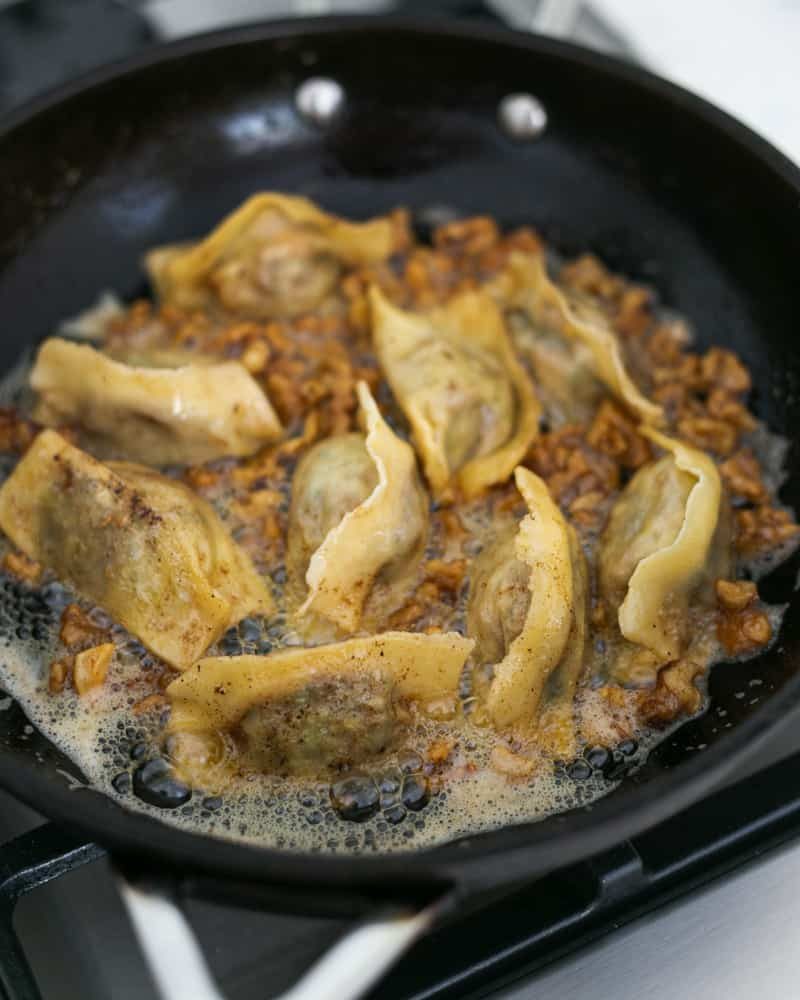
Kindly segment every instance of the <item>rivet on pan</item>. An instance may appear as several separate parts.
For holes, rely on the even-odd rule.
[[[340,110],[344,102],[344,91],[341,85],[332,79],[324,77],[312,77],[303,82],[297,89],[295,95],[295,103],[300,114],[308,121],[320,127],[324,126],[330,123]]]
[[[528,93],[517,93],[508,95],[501,100],[498,107],[498,119],[501,126],[508,135],[514,138],[522,140],[530,140],[539,137],[545,130],[547,123],[547,113],[541,102],[535,97]]]

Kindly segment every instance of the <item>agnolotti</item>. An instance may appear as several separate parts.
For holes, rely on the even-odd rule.
[[[356,224],[326,213],[305,197],[265,193],[251,196],[206,237],[195,244],[167,246],[153,250],[146,256],[146,266],[160,301],[191,309],[215,306],[224,311],[261,319],[291,317],[315,308],[334,291],[343,268],[378,262],[391,256],[401,235],[394,220],[387,216]]]
[[[665,419],[662,408],[646,398],[636,385],[627,370],[618,338],[603,316],[597,311],[589,312],[581,303],[570,303],[562,291],[549,279],[543,255],[515,252],[510,257],[505,271],[489,285],[489,290],[496,300],[506,307],[521,309],[528,313],[535,325],[555,331],[572,344],[573,370],[581,394],[591,406],[594,401],[585,375],[588,370],[642,422],[659,427]],[[563,351],[557,353],[551,344],[538,343],[533,358],[534,367],[539,362],[547,382],[557,381],[569,368],[563,361]],[[563,403],[569,407],[569,397],[556,386],[556,394],[564,397]]]
[[[240,362],[193,363],[174,368],[138,367],[113,360],[90,346],[52,337],[41,346],[29,382],[38,395],[35,419],[49,427],[75,422],[87,431],[94,444],[116,456],[155,465],[199,463],[226,456],[248,456],[283,434],[282,426],[267,396]]]
[[[406,312],[392,305],[376,286],[370,290],[373,343],[384,373],[409,423],[428,480],[436,497],[445,497],[457,485],[466,497],[475,497],[491,485],[508,480],[537,434],[541,409],[529,377],[515,355],[501,312],[487,293],[470,291],[455,296],[443,306],[425,313]]]
[[[613,507],[599,545],[599,592],[611,607],[618,610],[619,630],[625,639],[651,652],[650,668],[644,679],[652,680],[656,667],[679,658],[686,649],[689,605],[697,610],[710,600],[713,580],[730,574],[730,514],[715,463],[703,452],[646,427],[640,431],[667,454],[645,465],[633,477]],[[620,680],[643,679],[631,676]]]
[[[293,480],[288,541],[288,564],[292,588],[301,600],[297,615],[302,619],[321,616],[345,634],[359,629],[364,607],[369,598],[383,617],[391,613],[413,587],[426,542],[428,525],[428,499],[418,477],[414,450],[389,429],[364,381],[356,386],[364,432],[334,436],[313,447],[300,461]]]
[[[311,774],[340,769],[395,748],[412,706],[423,713],[454,709],[460,675],[474,642],[456,633],[426,634],[402,632],[389,632],[316,647],[284,649],[265,656],[212,657],[200,661],[166,689],[172,707],[168,727],[170,752],[179,769],[193,780],[214,780],[213,767],[220,759],[218,740],[232,741],[240,764],[260,771],[288,774]]]
[[[558,333],[539,323],[534,323],[526,311],[515,309],[507,313],[507,323],[515,346],[521,357],[529,364],[549,428],[556,429],[565,425],[589,422],[606,393],[603,384],[595,375],[591,353],[582,345],[566,340]]]
[[[503,532],[476,560],[468,606],[468,633],[476,639],[476,662],[495,666],[485,703],[492,721],[500,729],[512,728],[521,734],[536,733],[540,742],[557,752],[570,752],[573,741],[572,700],[583,669],[586,632],[587,566],[577,536],[553,501],[544,482],[532,472],[520,466],[515,471],[515,481],[529,512],[514,529]]]
[[[41,432],[0,491],[0,528],[22,552],[49,568],[80,594],[101,606],[155,654],[180,671],[189,667],[231,626],[250,613],[270,613],[274,608],[272,597],[244,551],[235,544],[212,507],[185,486],[142,466],[121,462],[103,464],[71,445],[55,431]]]

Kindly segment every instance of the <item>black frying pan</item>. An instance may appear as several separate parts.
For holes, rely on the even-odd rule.
[[[0,138],[0,366],[9,367],[22,352],[108,287],[130,296],[144,292],[139,260],[146,247],[203,233],[254,190],[298,191],[347,216],[363,217],[404,203],[419,213],[441,204],[465,213],[490,213],[507,226],[531,223],[566,255],[590,248],[612,267],[655,286],[664,302],[690,317],[700,345],[723,344],[739,352],[755,376],[755,412],[791,439],[800,414],[800,356],[796,348],[800,214],[800,172],[764,141],[707,103],[641,70],[563,43],[488,28],[340,18],[240,29],[165,46],[58,90],[6,120]],[[770,652],[749,663],[718,666],[710,681],[712,705],[727,712],[725,729],[714,712],[689,722],[654,752],[643,768],[595,807],[404,856],[342,858],[284,853],[194,836],[128,811],[93,791],[70,791],[61,771],[75,768],[40,737],[23,738],[20,711],[0,712],[0,783],[41,813],[74,827],[122,855],[269,886],[292,886],[293,900],[434,892],[453,883],[468,892],[503,887],[595,853],[680,810],[716,786],[800,698],[800,597],[794,591],[796,558],[772,575],[764,596],[791,603],[780,639]],[[295,87],[312,74],[332,77],[345,87],[343,114],[325,130],[303,123],[294,106]],[[498,101],[515,91],[533,92],[545,105],[550,125],[535,142],[515,142],[497,126]],[[800,501],[800,456],[793,445],[783,497],[795,507]],[[753,676],[763,680],[759,705],[735,696]]]

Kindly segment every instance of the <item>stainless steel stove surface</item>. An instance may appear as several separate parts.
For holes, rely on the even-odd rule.
[[[589,862],[574,866],[454,922],[417,943],[370,996],[384,1000],[487,995],[567,1000],[614,996],[615,1000],[660,1000],[688,993],[701,998],[746,998],[760,991],[779,1000],[797,995],[800,954],[782,947],[792,926],[787,919],[800,873],[800,849],[766,852],[800,833],[800,716],[799,712],[716,794],[668,823]],[[147,1000],[159,995],[135,939],[106,855],[54,828],[5,793],[0,795],[0,996],[33,1000],[36,994],[25,979],[25,959],[16,950],[9,915],[44,1000],[105,998]],[[327,13],[332,7],[375,11],[392,5],[368,0],[346,4],[255,0],[155,0],[123,4],[105,0],[0,0],[0,111],[76,72],[164,38],[253,17]],[[223,994],[233,1000],[263,1000],[283,994],[304,970],[351,926],[348,920],[287,916],[189,900],[184,907]],[[443,4],[417,3],[417,12],[444,8],[459,16],[504,18],[521,27],[543,23],[597,46],[632,55],[623,38],[584,4],[452,0]],[[754,926],[774,947],[752,949]]]

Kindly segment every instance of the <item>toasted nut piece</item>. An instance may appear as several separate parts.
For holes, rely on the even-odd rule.
[[[68,605],[62,612],[59,637],[62,642],[67,648],[89,643],[97,643],[106,637],[106,632],[92,623],[88,616],[79,605],[73,603]]]
[[[106,679],[115,648],[113,643],[106,643],[93,647],[76,654],[73,671],[73,683],[79,695],[83,696],[104,683]]]
[[[628,468],[635,469],[648,461],[652,454],[647,440],[639,433],[636,425],[619,406],[609,400],[604,400],[597,411],[586,437],[588,444],[598,451],[618,461]]]
[[[707,411],[712,417],[726,421],[739,428],[747,431],[755,429],[757,422],[747,409],[745,405],[724,389],[711,389],[706,404]]]
[[[651,325],[653,313],[652,304],[652,293],[646,288],[639,286],[631,286],[623,292],[620,298],[615,321],[615,326],[618,331],[627,336],[634,337],[641,336]]]
[[[709,383],[734,393],[748,392],[751,387],[751,381],[749,373],[735,354],[727,350],[715,347],[710,349],[700,362],[703,376]]]
[[[48,688],[51,694],[59,693],[63,690],[67,681],[72,665],[72,657],[61,659],[51,662],[49,673]]]
[[[647,346],[648,352],[654,363],[661,366],[673,366],[679,363],[683,352],[691,341],[691,335],[685,323],[678,320],[660,322],[649,338]]]
[[[598,258],[590,254],[584,254],[562,267],[559,277],[562,283],[578,292],[598,297],[607,301],[613,301],[619,298],[625,287],[624,282],[611,273]]]
[[[454,748],[454,741],[449,739],[442,738],[433,742],[429,747],[427,753],[427,757],[430,762],[434,764],[440,764],[446,762],[451,755]]]
[[[140,715],[150,711],[165,708],[169,705],[169,700],[166,695],[156,693],[147,696],[133,706],[133,714]]]
[[[440,511],[440,519],[446,535],[451,539],[460,541],[468,534],[458,514],[455,510],[445,508]]]
[[[772,637],[772,629],[771,624],[766,614],[762,612],[756,612],[746,615],[742,627],[743,633],[753,646],[766,645]]]
[[[462,559],[450,561],[445,561],[438,559],[430,559],[425,568],[426,579],[436,584],[440,590],[457,591],[461,585],[467,568],[467,562]]]
[[[201,492],[214,486],[220,478],[220,472],[213,470],[201,466],[187,468],[184,474],[184,478],[188,485],[194,489]]]
[[[721,456],[729,456],[735,449],[737,442],[737,429],[723,421],[708,417],[687,417],[678,421],[677,428],[680,435],[691,443],[702,449],[711,451]]]
[[[736,511],[736,545],[739,550],[745,552],[754,552],[768,550],[795,539],[800,529],[788,511],[773,507],[767,503],[754,508]]]
[[[715,584],[716,595],[720,606],[728,610],[742,610],[758,597],[757,588],[753,582],[744,580],[736,581],[730,581],[722,579],[718,579]]]
[[[242,363],[248,371],[254,374],[264,370],[270,356],[270,350],[265,340],[261,339],[259,340],[253,340],[245,349],[240,359]]]
[[[477,254],[482,253],[494,246],[500,240],[500,233],[495,221],[489,217],[477,216],[447,223],[436,228],[433,234],[434,246],[438,249],[463,254]]]
[[[23,553],[19,552],[10,552],[5,555],[2,565],[4,569],[11,574],[21,579],[31,583],[37,582],[42,572],[43,568],[41,564],[31,559]]]
[[[730,655],[737,655],[751,651],[767,644],[772,639],[772,628],[768,617],[764,612],[753,608],[746,608],[741,611],[728,613],[720,617],[717,627],[717,635],[726,652]]]
[[[530,776],[536,768],[536,761],[532,759],[513,752],[500,743],[493,750],[491,756],[491,766],[494,771],[511,778],[521,779]]]
[[[720,465],[719,470],[727,488],[732,494],[756,503],[764,503],[768,498],[768,492],[761,478],[761,471],[759,462],[750,448],[742,448]]]
[[[394,629],[407,629],[421,618],[425,611],[424,607],[419,603],[412,599],[409,603],[405,604],[394,613],[389,620],[390,627]]]

